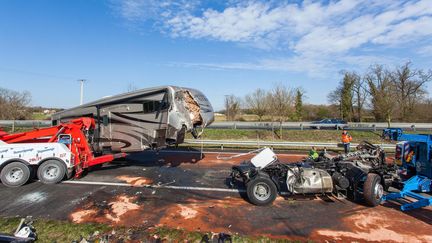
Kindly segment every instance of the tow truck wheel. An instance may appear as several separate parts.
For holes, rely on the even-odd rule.
[[[259,176],[247,183],[247,194],[248,198],[252,204],[254,204],[258,206],[262,206],[270,204],[274,201],[277,195],[277,190],[276,186],[270,178],[266,177],[259,177]]]
[[[26,165],[20,162],[12,162],[4,167],[1,172],[0,177],[2,182],[5,186],[12,187],[18,187],[23,185],[29,180],[31,172],[30,173],[30,168]]]
[[[46,161],[40,165],[37,172],[38,178],[42,183],[47,184],[54,184],[58,183],[64,178],[66,170],[65,167],[62,162],[61,162],[57,160],[49,160],[47,161]]]
[[[381,179],[379,175],[373,173],[369,173],[366,180],[364,184],[363,191],[364,201],[365,199],[366,204],[373,207],[379,205],[382,199],[384,192],[384,188],[382,184],[381,183]]]

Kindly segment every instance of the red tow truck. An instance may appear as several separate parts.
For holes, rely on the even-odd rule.
[[[0,178],[3,184],[10,187],[16,187],[26,184],[36,174],[38,179],[42,182],[48,184],[53,184],[61,181],[65,178],[69,179],[73,177],[77,178],[81,177],[83,172],[90,167],[113,161],[118,158],[126,157],[125,153],[110,154],[98,156],[93,153],[91,134],[95,128],[95,121],[91,118],[83,117],[51,127],[13,134],[9,134],[3,131],[0,132]]]

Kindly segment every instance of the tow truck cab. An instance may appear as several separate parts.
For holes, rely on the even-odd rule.
[[[432,177],[431,154],[431,148],[432,144],[427,142],[411,141],[403,141],[396,144],[395,163],[402,168],[403,172],[409,177],[415,175],[420,175],[428,177]]]

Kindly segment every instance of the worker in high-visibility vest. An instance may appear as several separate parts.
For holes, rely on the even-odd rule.
[[[316,160],[318,159],[319,155],[315,147],[313,146],[309,152],[309,158],[310,158],[315,161]]]
[[[343,142],[344,151],[345,153],[349,153],[350,149],[350,143],[352,140],[351,134],[350,136],[346,130],[343,130],[341,140],[342,144]]]

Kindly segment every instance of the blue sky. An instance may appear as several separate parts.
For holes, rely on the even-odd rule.
[[[308,103],[327,103],[327,93],[334,88],[341,78],[339,71],[344,69],[364,72],[370,64],[380,63],[391,67],[411,60],[415,68],[432,69],[432,0],[399,1],[391,0],[370,0],[365,4],[358,0],[324,1],[261,1],[211,0],[207,1],[183,0],[177,1],[159,0],[76,0],[72,1],[60,0],[0,0],[0,87],[21,91],[26,90],[32,92],[32,104],[53,107],[71,107],[79,103],[79,85],[76,80],[82,78],[89,80],[85,90],[85,102],[126,91],[130,85],[141,88],[168,84],[199,88],[210,98],[216,109],[222,108],[224,95],[231,94],[242,96],[258,88],[270,89],[275,83],[283,83],[291,87],[301,86],[307,91]]]

